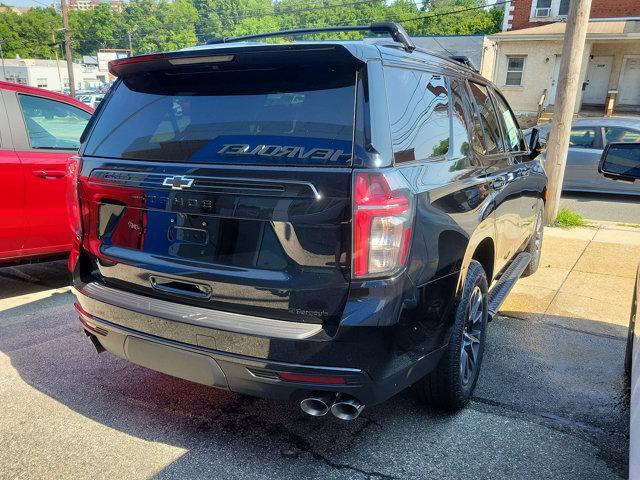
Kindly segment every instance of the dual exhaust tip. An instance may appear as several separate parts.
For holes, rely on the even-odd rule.
[[[364,408],[364,404],[352,396],[345,394],[336,394],[328,392],[316,392],[301,401],[300,404],[302,410],[309,415],[318,417],[323,416],[330,412],[339,419],[347,421],[356,419],[360,414]]]

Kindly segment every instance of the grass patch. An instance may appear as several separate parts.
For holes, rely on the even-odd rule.
[[[555,220],[554,225],[555,226],[563,228],[570,228],[582,226],[586,225],[585,221],[581,215],[573,211],[566,208],[562,208],[559,212]]]

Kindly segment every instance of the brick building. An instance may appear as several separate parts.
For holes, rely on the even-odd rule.
[[[522,29],[539,26],[559,21],[566,19],[569,7],[569,0],[515,0],[506,4],[502,31]],[[592,0],[590,19],[617,19],[640,20],[640,0]]]

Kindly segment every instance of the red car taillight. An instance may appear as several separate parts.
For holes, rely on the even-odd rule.
[[[70,226],[77,239],[82,239],[82,224],[81,211],[78,190],[78,184],[79,174],[81,167],[81,160],[79,156],[70,157],[67,167],[67,171],[66,175],[67,179],[67,183],[66,192],[67,196],[66,201]]]
[[[81,157],[75,156],[68,161],[66,176],[67,180],[66,193],[66,201],[69,224],[74,236],[72,248],[68,262],[68,267],[69,271],[73,271],[79,257],[82,238],[83,234],[82,221],[82,213],[79,196],[78,186],[79,175],[81,168]]]
[[[384,276],[395,273],[406,263],[411,237],[413,214],[412,198],[407,189],[397,176],[375,172],[376,173],[356,173],[354,191],[353,274],[358,277]]]

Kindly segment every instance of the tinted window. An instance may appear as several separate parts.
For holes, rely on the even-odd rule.
[[[580,148],[595,148],[596,144],[596,129],[593,127],[573,127],[570,134],[570,146]]]
[[[640,178],[640,150],[631,145],[616,145],[609,148],[607,156],[602,166],[603,171],[625,175],[634,178]]]
[[[504,151],[498,118],[486,87],[472,82],[470,84],[471,91],[476,103],[479,119],[480,126],[483,133],[484,146],[485,154],[489,155]]]
[[[507,145],[510,151],[521,151],[521,133],[516,120],[512,112],[504,100],[499,94],[495,93],[494,97],[496,101],[497,108],[502,124],[503,130],[505,133]]]
[[[106,157],[144,160],[273,165],[349,165],[352,147],[356,72],[352,66],[318,64],[256,70],[205,71],[196,75],[177,70],[127,75],[120,81],[97,121],[86,145],[85,154]]]
[[[605,127],[605,136],[606,144],[613,143],[640,143],[640,133],[639,131],[626,128],[622,127]]]
[[[570,1],[568,0],[560,0],[559,10],[558,14],[562,16],[564,16],[568,15]]]
[[[449,150],[450,136],[450,122],[448,89],[444,77],[428,73],[398,68],[388,68],[385,72],[389,109],[389,116],[394,155],[396,162],[419,160],[446,155]]]
[[[452,144],[451,149],[453,157],[466,156],[469,152],[469,136],[466,123],[465,110],[470,110],[464,106],[468,105],[468,101],[463,100],[464,90],[464,83],[454,79],[451,82],[452,120]]]
[[[78,108],[59,101],[28,95],[18,95],[19,100],[27,130],[31,147],[41,149],[65,149],[74,150],[79,148],[81,135],[90,118],[90,114]]]

